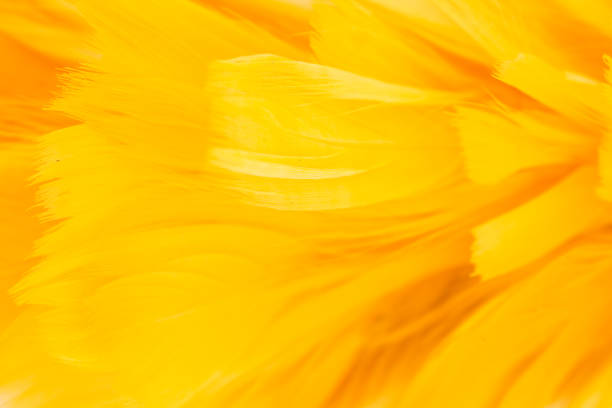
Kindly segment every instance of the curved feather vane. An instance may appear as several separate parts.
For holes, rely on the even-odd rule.
[[[0,233],[4,238],[0,254],[0,405],[13,408],[102,407],[148,408],[247,407],[343,408],[460,407],[607,408],[611,403],[610,267],[612,174],[610,53],[612,10],[604,0],[491,1],[487,0],[130,0],[0,0],[0,54],[10,64],[0,64]]]

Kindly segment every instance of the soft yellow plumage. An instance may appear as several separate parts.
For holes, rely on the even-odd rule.
[[[612,6],[603,0],[409,0],[65,0],[0,0],[0,54],[7,63],[0,67],[0,235],[0,407],[259,408],[284,407],[383,408],[606,408],[612,405],[612,278],[612,151],[609,132],[612,108],[608,54],[612,54]]]

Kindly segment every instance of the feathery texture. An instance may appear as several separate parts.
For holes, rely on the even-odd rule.
[[[15,408],[95,407],[157,408],[224,407],[443,408],[606,408],[612,404],[611,257],[612,164],[610,64],[612,7],[603,0],[494,1],[490,0],[27,0],[0,0],[0,54],[11,63],[0,66],[0,234],[5,237],[0,253],[0,406]]]

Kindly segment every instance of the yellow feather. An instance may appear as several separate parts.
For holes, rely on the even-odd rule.
[[[604,0],[495,1],[491,0],[0,0],[0,57],[0,118],[0,406],[15,408],[226,408],[449,408],[606,408],[611,404],[610,245],[612,162],[609,52],[612,9]]]

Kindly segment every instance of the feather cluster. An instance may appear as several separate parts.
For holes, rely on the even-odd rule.
[[[612,406],[612,79],[612,2],[601,0],[0,0],[0,406],[10,408],[417,408],[608,408]]]

